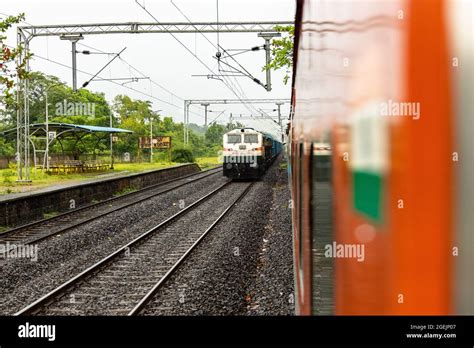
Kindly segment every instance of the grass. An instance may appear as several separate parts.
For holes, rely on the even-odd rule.
[[[46,219],[54,217],[58,215],[60,213],[58,212],[53,212],[55,211],[51,212],[43,213],[43,218]]]
[[[288,170],[288,162],[286,161],[281,161],[279,164],[279,168],[282,169],[286,170],[287,168]]]
[[[98,174],[91,173],[79,174],[79,173],[55,175],[49,175],[39,170],[32,169],[30,173],[31,184],[19,183],[16,182],[17,176],[16,172],[11,169],[2,169],[0,172],[0,195],[29,191],[48,186],[67,182],[83,180],[87,178],[92,178]]]
[[[114,165],[114,170],[109,170],[104,172],[72,173],[66,174],[64,173],[51,175],[36,169],[31,169],[30,174],[31,183],[16,183],[17,175],[15,169],[0,169],[0,195],[30,191],[54,185],[70,183],[78,183],[87,180],[99,179],[105,175],[125,173],[136,173],[156,169],[160,169],[175,165],[175,163],[167,162],[165,163],[122,163]]]
[[[141,172],[149,170],[160,169],[176,165],[179,163],[167,162],[155,162],[153,163],[122,163],[114,164],[114,171],[123,171],[132,172],[134,173]]]
[[[120,163],[114,164],[114,169],[102,172],[76,173],[64,174],[65,173],[50,175],[40,170],[35,169],[31,169],[30,176],[32,183],[26,184],[16,183],[17,175],[15,168],[4,169],[0,169],[0,195],[32,191],[54,185],[72,183],[79,183],[88,180],[92,180],[101,178],[105,175],[125,173],[137,173],[152,170],[160,169],[179,164],[167,161],[159,161],[152,163]],[[197,157],[196,162],[203,170],[220,165],[217,157]]]
[[[114,192],[114,197],[116,197],[128,194],[129,193],[131,193],[137,191],[138,189],[134,187],[129,187],[131,188],[127,188],[115,193]]]

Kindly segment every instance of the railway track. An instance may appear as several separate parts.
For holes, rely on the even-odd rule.
[[[221,167],[203,172],[195,173],[178,178],[166,181],[132,192],[96,203],[92,204],[45,219],[37,221],[11,229],[0,234],[0,244],[21,244],[23,245],[37,243],[46,239],[63,233],[94,220],[157,196],[221,172]]]
[[[238,183],[226,182],[190,205],[120,248],[36,301],[19,311],[14,315],[138,315],[173,272],[179,267],[192,251],[232,208],[246,195],[253,183]],[[203,228],[194,228],[196,224]],[[222,200],[230,203],[222,204]]]

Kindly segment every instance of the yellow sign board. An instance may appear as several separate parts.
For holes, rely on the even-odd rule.
[[[156,136],[158,137],[153,137],[153,149],[170,149],[171,147],[171,136]],[[142,149],[149,149],[151,144],[151,138],[149,137],[140,137],[139,140],[139,148]]]

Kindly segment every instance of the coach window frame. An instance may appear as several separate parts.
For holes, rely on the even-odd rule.
[[[258,134],[244,134],[244,136],[243,143],[246,144],[258,144],[259,142],[259,138]],[[246,139],[247,137],[251,137],[249,136],[256,137],[256,141],[255,142],[251,142],[253,141],[247,142]]]
[[[227,134],[227,143],[230,144],[241,144],[242,142],[242,138],[241,134]],[[229,141],[229,137],[239,137],[239,141],[237,142],[233,142]]]
[[[304,201],[303,197],[304,183],[304,142],[299,142],[298,147],[298,160],[297,186],[298,198],[297,207],[297,218],[298,222],[297,226],[298,232],[298,264],[299,282],[299,286],[302,291],[302,298],[304,298],[305,285],[304,278],[305,271],[304,268],[304,244],[303,221],[303,209]]]

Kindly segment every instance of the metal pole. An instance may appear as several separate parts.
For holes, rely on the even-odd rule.
[[[268,66],[271,62],[271,47],[270,40],[274,37],[280,37],[281,33],[277,32],[269,33],[264,33],[262,32],[257,35],[265,40],[266,65]],[[266,81],[267,83],[265,87],[268,92],[271,91],[271,71],[270,69],[266,69]]]
[[[61,35],[60,38],[62,40],[66,40],[71,42],[72,46],[72,83],[73,91],[76,92],[77,90],[77,63],[76,58],[77,54],[76,47],[76,43],[80,40],[84,39],[84,37],[80,34],[70,34],[66,35]]]
[[[204,106],[205,110],[205,127],[207,127],[208,113],[208,105],[209,107],[210,103],[202,103],[201,106]]]
[[[186,111],[187,103],[188,102],[184,101],[184,107],[183,112],[184,116],[183,123],[183,141],[185,145],[186,143]]]
[[[49,171],[49,109],[48,94],[48,90],[47,88],[45,97],[46,105],[46,130],[46,148],[45,152],[46,160],[46,169],[48,173]]]
[[[284,141],[284,137],[283,128],[281,117],[281,106],[284,103],[278,102],[276,104],[278,108],[278,122],[280,126],[281,132],[281,136],[282,142]]]
[[[110,148],[111,160],[111,164],[110,169],[114,170],[114,164],[113,147],[113,133],[110,133]],[[114,127],[113,126],[113,114],[111,110],[109,115],[110,119],[110,128]]]
[[[43,162],[43,169],[44,169],[46,163],[46,168],[48,172],[50,167],[49,156],[49,144],[50,142],[49,135],[49,91],[52,87],[62,84],[60,83],[55,83],[53,84],[45,87],[45,115],[46,137],[46,141],[45,158]]]
[[[76,50],[76,42],[78,41],[73,40],[71,41],[72,45],[72,63],[73,81],[73,91],[76,92],[77,90],[77,68],[76,55],[77,57]]]
[[[150,117],[150,163],[154,162],[153,161],[153,126],[152,128],[153,123],[153,119],[154,118]]]
[[[267,65],[270,64],[271,60],[270,49],[270,38],[265,37],[265,43],[266,59],[266,63]],[[270,69],[266,69],[266,79],[267,83],[266,87],[267,91],[271,91],[271,73]]]
[[[29,161],[30,157],[29,136],[29,86],[28,79],[24,79],[24,83],[25,87],[24,92],[24,104],[25,102],[24,111],[24,140],[25,162],[25,181],[30,183],[30,165]],[[25,40],[25,58],[27,53],[29,51],[29,40]],[[27,62],[26,66],[26,70],[29,72],[30,71],[29,62]]]
[[[21,102],[22,84],[20,77],[18,75],[17,80],[18,85],[17,98],[17,106],[18,104],[17,113],[17,119],[16,126],[17,128],[16,147],[17,179],[19,181],[23,180],[22,179],[21,152],[21,130],[22,124],[21,126],[22,116],[24,111],[21,106]],[[18,28],[17,37],[17,47],[21,46],[22,38],[21,33]],[[21,54],[19,54],[17,60],[17,66],[21,66],[22,61]]]
[[[186,137],[185,144],[187,145],[189,142],[189,111],[190,105],[188,102],[186,109]]]
[[[278,122],[281,127],[281,108],[280,110],[282,103],[276,103],[278,110],[277,108],[278,114]]]
[[[29,180],[29,153],[28,148],[29,150],[28,135],[29,125],[27,113],[28,103],[28,84],[26,78],[24,81],[24,87],[25,85],[24,92],[25,90],[24,97],[25,108],[24,111],[25,112],[24,119],[24,137],[23,142],[24,142],[23,146],[24,152],[24,160],[25,176],[25,180]]]

